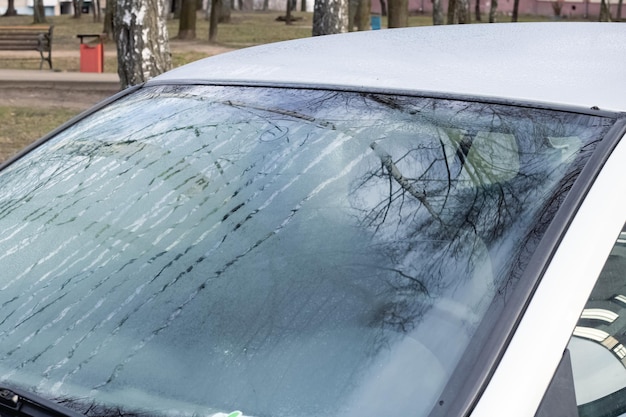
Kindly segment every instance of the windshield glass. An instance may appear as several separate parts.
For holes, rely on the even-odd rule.
[[[54,398],[86,404],[82,411],[105,409],[172,415],[210,415],[241,410],[245,416],[299,417],[338,416],[426,415],[433,407],[496,295],[511,285],[550,220],[551,207],[558,203],[595,141],[603,135],[612,121],[585,115],[490,104],[391,95],[285,89],[195,86],[142,88],[67,129],[0,173],[0,306],[0,378]]]

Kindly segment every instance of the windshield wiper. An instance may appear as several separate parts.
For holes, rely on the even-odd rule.
[[[29,392],[14,388],[9,388],[0,386],[0,416],[5,417],[85,417],[83,415],[51,401]]]

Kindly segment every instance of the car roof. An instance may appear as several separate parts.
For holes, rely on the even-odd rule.
[[[545,103],[626,112],[626,72],[626,25],[617,23],[553,22],[549,23],[482,24],[421,27],[390,29],[313,37],[252,47],[207,58],[171,71],[153,79],[152,83],[186,82],[276,85],[413,92],[429,94],[471,96]]]

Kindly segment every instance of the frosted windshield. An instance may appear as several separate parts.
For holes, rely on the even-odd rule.
[[[456,367],[495,295],[513,282],[544,230],[563,183],[575,177],[584,147],[604,133],[610,122],[589,116],[478,103],[373,94],[285,89],[190,86],[143,88],[79,122],[0,173],[0,306],[0,378],[50,397],[74,401],[76,407],[171,415],[208,415],[241,410],[245,416],[299,417],[334,416],[428,415]]]

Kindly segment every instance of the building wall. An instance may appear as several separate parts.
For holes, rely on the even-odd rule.
[[[599,16],[600,8],[600,0],[558,0],[562,2],[561,17],[578,17],[595,19]],[[554,16],[554,9],[550,0],[520,0],[519,5],[518,14],[523,15]],[[432,0],[409,0],[409,9],[410,13],[419,13],[432,14]],[[510,16],[512,13],[514,0],[498,0],[498,14],[502,16]],[[483,21],[486,21],[490,6],[490,0],[479,0]],[[380,0],[372,0],[372,13],[380,13],[381,7]],[[611,0],[610,4],[612,16],[617,16],[617,0]],[[475,0],[470,0],[470,6],[473,17],[474,14]],[[442,5],[444,12],[447,10],[447,0],[442,0]],[[623,14],[626,15],[626,5]],[[506,20],[501,17],[502,22]]]
[[[600,0],[557,0],[562,2],[561,17],[588,17],[594,19],[599,16],[600,8]],[[519,7],[519,15],[529,15],[555,16],[551,0],[520,0]],[[72,9],[67,0],[44,0],[44,6],[46,10],[46,15],[58,15],[62,13],[71,13]],[[410,13],[432,13],[432,0],[409,0],[409,7]],[[33,15],[33,0],[15,0],[15,6],[19,14],[28,15]],[[235,3],[241,4],[243,10],[263,10],[264,0],[242,0]],[[498,0],[498,14],[510,17],[513,9],[513,0]],[[284,11],[286,6],[285,0],[268,0],[268,10]],[[490,4],[490,0],[479,0],[481,4],[481,10],[484,22],[487,20]],[[372,0],[372,13],[379,14],[381,9],[380,0]],[[611,16],[617,16],[617,0],[611,0]],[[0,0],[0,15],[6,11],[7,0]],[[307,11],[313,12],[314,0],[306,0]],[[472,15],[474,12],[475,0],[470,0]],[[443,11],[447,10],[447,0],[442,0]],[[297,0],[297,4],[295,10],[299,11],[301,7],[301,0]],[[626,10],[622,13],[626,14]]]

